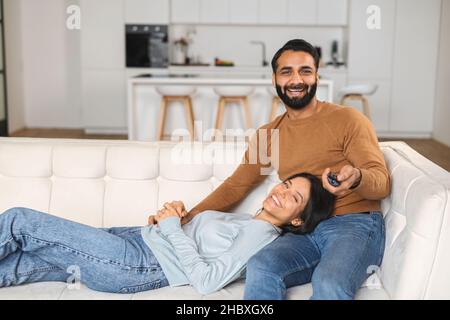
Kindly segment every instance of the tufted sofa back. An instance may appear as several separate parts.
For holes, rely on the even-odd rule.
[[[238,165],[245,150],[245,145],[194,145],[193,149],[189,144],[185,146],[171,143],[149,143],[118,141],[100,141],[44,139],[9,139],[0,141],[0,211],[15,206],[24,206],[97,227],[145,225],[148,215],[156,212],[166,201],[183,200],[189,209],[203,199],[231,174]],[[256,212],[266,191],[275,183],[272,176],[258,188],[236,209],[244,212]]]
[[[234,171],[241,160],[245,148],[245,144],[197,144],[188,146],[170,143],[149,143],[124,141],[0,138],[0,212],[12,207],[28,207],[97,227],[145,225],[148,215],[154,213],[165,201],[182,200],[189,209],[203,199]],[[381,269],[377,272],[385,289],[391,298],[414,299],[450,297],[450,254],[449,198],[450,174],[423,157],[402,142],[385,142],[380,144],[392,177],[392,194],[382,202],[387,234],[385,255]],[[261,205],[262,200],[273,185],[280,181],[274,172],[244,200],[234,211],[255,213]]]

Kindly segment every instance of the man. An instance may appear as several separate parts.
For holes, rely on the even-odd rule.
[[[260,129],[277,129],[279,137],[279,162],[277,166],[279,178],[284,179],[293,173],[306,171],[322,178],[323,186],[337,197],[333,217],[320,223],[312,233],[303,235],[286,234],[261,250],[248,262],[244,299],[284,299],[288,287],[312,282],[313,292],[312,299],[353,299],[358,289],[374,269],[381,264],[385,240],[384,223],[380,210],[380,200],[390,194],[390,178],[372,124],[364,115],[355,109],[319,101],[315,97],[318,80],[319,56],[314,47],[304,40],[296,39],[288,42],[274,55],[272,62],[273,73],[272,80],[282,101],[286,107],[285,113]],[[185,222],[204,210],[229,211],[267,176],[261,174],[262,165],[259,161],[255,164],[248,164],[250,150],[246,150],[243,164],[213,192],[188,213],[180,201],[167,205],[177,207]],[[330,171],[338,173],[339,186],[332,186],[326,177]],[[281,196],[274,200],[282,207],[284,200]]]

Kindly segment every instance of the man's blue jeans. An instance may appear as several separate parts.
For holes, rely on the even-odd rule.
[[[141,236],[141,227],[126,227],[103,229],[95,228],[29,209],[23,208],[12,208],[0,215],[0,287],[45,281],[63,281],[71,284],[78,279],[90,288],[99,291],[119,293],[133,293],[167,286],[168,282],[158,262],[151,251],[145,243]]]
[[[294,286],[312,282],[313,292],[311,299],[323,300],[328,299],[354,299],[356,292],[367,278],[382,261],[385,243],[385,227],[381,212],[370,212],[370,214],[364,213],[349,214],[336,216],[321,222],[312,233],[305,235],[299,235],[288,233],[277,239],[265,247],[251,258],[247,266],[246,282],[244,298],[249,300],[282,299],[286,297],[287,288]]]

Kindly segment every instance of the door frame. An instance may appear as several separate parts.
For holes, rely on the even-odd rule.
[[[1,30],[2,42],[2,58],[3,70],[0,70],[0,74],[3,74],[3,84],[4,96],[5,116],[5,120],[1,120],[0,123],[0,136],[8,136],[8,108],[7,101],[6,66],[6,61],[5,54],[6,56],[5,47],[5,35],[4,12],[4,5],[3,0],[0,0],[0,7],[1,11],[0,20],[2,26]]]

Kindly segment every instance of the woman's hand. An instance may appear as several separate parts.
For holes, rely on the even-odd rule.
[[[155,217],[155,221],[158,223],[159,223],[165,219],[166,219],[173,216],[178,218],[181,219],[178,214],[176,210],[172,207],[170,206],[166,206],[166,207],[158,211]]]
[[[181,219],[187,215],[187,212],[184,203],[181,201],[172,201],[172,202],[164,204],[164,207],[168,206],[174,209],[175,209]]]
[[[180,219],[185,217],[187,214],[184,203],[181,201],[173,201],[171,202],[166,202],[164,205],[164,209],[170,209],[175,210]],[[148,224],[151,225],[155,224],[158,222],[157,217],[157,215],[150,215],[148,218]],[[160,209],[158,212],[161,211]]]

